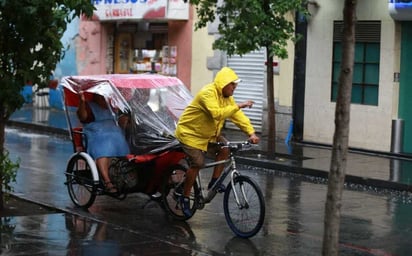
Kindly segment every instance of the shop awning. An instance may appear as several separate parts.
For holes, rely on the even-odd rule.
[[[189,16],[189,4],[184,2],[183,0],[93,0],[93,3],[96,9],[93,14],[101,21],[115,21],[138,20],[188,20]]]
[[[390,16],[395,20],[412,20],[412,1],[410,0],[389,0],[389,4],[388,7]]]

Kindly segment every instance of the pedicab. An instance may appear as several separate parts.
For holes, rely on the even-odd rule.
[[[175,165],[186,166],[185,156],[180,147],[178,142],[174,137],[174,133],[179,116],[192,98],[190,93],[185,86],[178,78],[165,76],[157,74],[114,74],[112,75],[74,76],[64,77],[61,82],[69,133],[71,139],[73,143],[73,153],[68,160],[65,174],[67,187],[70,198],[75,205],[86,209],[92,206],[97,196],[106,195],[122,200],[130,193],[144,193],[150,196],[160,190],[163,174]],[[83,132],[83,128],[76,115],[76,110],[79,103],[79,91],[85,92],[86,100],[91,100],[93,93],[103,96],[112,113],[114,120],[120,115],[127,115],[129,121],[125,133],[130,149],[130,154],[123,156],[114,156],[111,160],[109,171],[110,179],[117,189],[117,193],[108,193],[105,189],[102,179],[95,162],[87,150],[87,138]]]

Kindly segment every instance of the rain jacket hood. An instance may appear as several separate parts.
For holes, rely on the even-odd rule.
[[[217,91],[221,94],[224,87],[232,82],[233,82],[239,79],[237,75],[231,68],[225,67],[224,67],[217,73],[214,80],[214,84],[216,87]]]
[[[208,142],[215,142],[220,133],[226,119],[230,119],[234,123],[244,132],[249,135],[255,132],[253,127],[250,122],[249,118],[240,109],[232,96],[228,97],[223,97],[222,90],[225,86],[232,82],[236,81],[238,77],[234,71],[227,67],[223,67],[216,75],[213,83],[208,84],[202,88],[192,101],[185,109],[179,120],[175,134],[177,139],[182,143],[201,150],[206,151]]]

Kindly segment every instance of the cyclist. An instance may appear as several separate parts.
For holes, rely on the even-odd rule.
[[[188,158],[190,166],[186,174],[186,178],[184,186],[184,195],[179,199],[184,214],[187,218],[191,216],[189,195],[200,168],[204,166],[204,159],[205,155],[215,157],[215,160],[223,160],[229,158],[229,150],[210,142],[224,142],[225,138],[220,133],[226,119],[229,119],[248,135],[251,143],[258,143],[259,139],[249,119],[241,109],[247,107],[251,108],[254,102],[250,100],[237,104],[232,96],[240,80],[235,72],[231,69],[227,67],[223,67],[216,75],[213,82],[204,86],[189,105],[185,109],[178,122],[175,134]],[[223,171],[224,165],[218,165],[214,170],[208,189],[210,189]],[[219,191],[224,191],[224,186]]]

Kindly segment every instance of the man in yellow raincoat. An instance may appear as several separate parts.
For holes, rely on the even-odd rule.
[[[233,97],[234,91],[240,80],[235,72],[231,69],[227,67],[223,67],[215,76],[214,82],[203,87],[190,104],[186,107],[179,120],[175,134],[177,139],[181,142],[183,148],[189,159],[190,167],[186,174],[186,178],[184,186],[184,196],[180,200],[183,212],[187,218],[191,216],[189,196],[190,192],[200,168],[204,166],[204,158],[205,152],[210,156],[214,156],[216,160],[228,159],[229,153],[228,148],[222,148],[210,142],[225,141],[220,133],[226,119],[229,119],[248,135],[250,143],[258,143],[259,139],[249,119],[241,109],[247,107],[251,108],[254,102],[250,100],[242,103],[236,103]],[[220,165],[215,168],[212,178],[208,188],[211,188],[223,170],[224,166]]]

